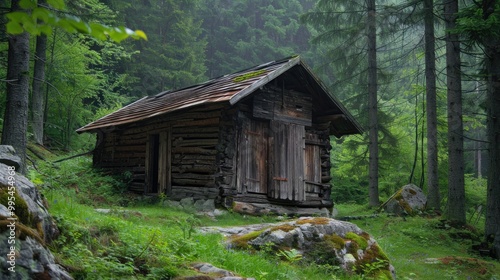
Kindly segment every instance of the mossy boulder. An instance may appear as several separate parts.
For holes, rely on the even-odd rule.
[[[382,206],[382,207],[386,212],[391,213],[398,215],[402,215],[404,214],[413,216],[420,213],[426,209],[427,198],[423,192],[420,188],[413,184],[409,184],[404,186],[391,196]]]
[[[73,279],[63,268],[56,264],[54,258],[47,245],[58,236],[58,228],[44,206],[44,202],[38,190],[29,180],[15,172],[15,166],[0,163],[0,243],[8,246],[0,246],[0,279]]]
[[[233,246],[229,247],[250,248],[255,250],[272,248],[278,252],[282,250],[297,250],[304,256],[304,261],[308,261],[323,265],[331,265],[340,267],[349,273],[355,273],[373,277],[387,276],[389,280],[395,277],[394,270],[387,256],[375,240],[367,233],[354,224],[329,218],[319,217],[304,217],[296,220],[271,225],[267,224],[260,229],[242,233],[241,237],[233,235],[228,239]]]

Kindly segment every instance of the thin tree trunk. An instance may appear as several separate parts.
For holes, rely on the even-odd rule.
[[[446,42],[446,58],[448,117],[448,160],[449,164],[448,185],[448,204],[446,216],[448,220],[454,221],[462,224],[466,223],[464,173],[463,142],[462,103],[460,56],[460,46],[458,34],[451,32],[456,27],[456,15],[458,11],[458,0],[443,0],[446,32],[445,38]]]
[[[49,98],[50,87],[48,82],[50,82],[50,75],[52,72],[54,61],[55,45],[57,37],[57,33],[58,29],[57,28],[53,30],[52,39],[52,43],[50,49],[50,55],[49,66],[47,70],[48,75],[47,76],[47,82],[45,88],[44,108],[43,111],[44,112],[43,119],[43,126],[45,132],[45,126],[47,123],[48,116]]]
[[[414,157],[412,166],[409,180],[409,184],[413,183],[415,174],[416,167],[418,159],[418,108],[418,94],[416,94],[415,97],[415,106],[414,113],[415,133],[414,137],[415,141],[414,146]]]
[[[22,160],[19,172],[24,174],[26,170],[25,161],[26,163],[26,151],[27,141],[26,137],[28,117],[29,77],[29,34],[25,32],[19,35],[9,35],[9,39],[7,78],[7,98],[2,135],[2,144],[13,146]],[[11,0],[11,10],[14,11],[20,10],[19,4],[19,0]]]
[[[435,48],[434,23],[434,5],[433,0],[424,0],[425,44],[425,64],[426,90],[427,142],[427,183],[428,199],[427,203],[428,207],[436,210],[440,210],[440,197],[438,181],[438,153],[437,130],[437,117],[436,84]]]
[[[376,49],[376,11],[375,0],[367,0],[367,7],[368,11],[367,24],[368,54],[368,84],[369,106],[369,167],[369,206],[379,206],[378,174],[378,134],[377,103],[377,72]]]
[[[46,45],[47,47],[47,36],[43,34],[38,36],[36,40],[35,60],[34,67],[34,74],[32,88],[32,103],[31,107],[32,111],[31,115],[32,117],[32,128],[34,139],[37,144],[43,145],[44,129],[44,100],[43,83],[45,79]]]

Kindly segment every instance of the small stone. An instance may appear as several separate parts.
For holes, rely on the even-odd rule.
[[[435,258],[427,258],[423,261],[427,264],[437,264],[441,263],[439,259]]]
[[[180,205],[185,209],[192,209],[194,204],[194,199],[191,197],[186,197],[188,198],[184,198],[180,200]]]
[[[228,212],[223,210],[217,209],[216,208],[213,212],[213,215],[216,217],[224,215]]]
[[[352,264],[356,262],[356,258],[351,254],[345,254],[343,258],[344,262],[347,264]]]

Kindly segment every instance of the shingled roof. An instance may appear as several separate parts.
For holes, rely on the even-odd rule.
[[[92,132],[100,129],[133,123],[186,108],[204,104],[223,102],[228,102],[233,105],[279,76],[286,74],[291,75],[289,80],[295,80],[294,82],[317,95],[325,97],[327,102],[319,105],[324,107],[325,115],[342,116],[343,121],[333,134],[339,137],[343,135],[359,133],[363,130],[338,100],[330,94],[318,79],[312,73],[298,55],[281,60],[270,62],[204,82],[200,84],[178,90],[162,92],[154,96],[146,96],[120,109],[78,129],[77,132]]]

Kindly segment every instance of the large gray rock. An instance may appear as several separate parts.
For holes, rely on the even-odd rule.
[[[386,279],[395,278],[394,269],[385,253],[373,238],[354,224],[325,217],[304,217],[292,221],[273,224],[263,224],[258,227],[254,225],[250,230],[245,230],[239,227],[234,232],[239,232],[229,237],[230,248],[239,247],[252,247],[256,249],[264,248],[268,249],[270,245],[276,250],[288,250],[295,249],[310,261],[320,264],[326,264],[341,267],[349,273],[366,273],[376,279]],[[376,264],[379,269],[368,271],[370,264]],[[228,234],[228,228],[221,233]],[[210,232],[205,227],[205,231]]]
[[[2,163],[9,166],[14,166],[17,171],[20,167],[22,162],[20,157],[16,155],[15,150],[12,146],[8,145],[0,145],[0,163]]]
[[[409,184],[404,186],[390,197],[383,205],[384,210],[389,213],[393,213],[397,215],[406,214],[411,215],[415,215],[424,211],[427,203],[427,198],[423,192],[420,188],[413,184]]]
[[[59,232],[57,227],[44,205],[42,197],[36,188],[29,180],[13,171],[11,165],[0,164],[0,222],[2,226],[0,230],[0,244],[8,244],[9,246],[0,246],[0,279],[73,279],[62,267],[55,263],[53,255],[46,245],[58,236]]]

